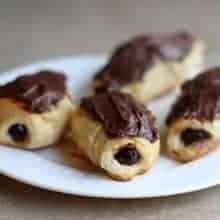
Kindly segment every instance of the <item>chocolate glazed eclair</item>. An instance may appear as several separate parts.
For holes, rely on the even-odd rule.
[[[116,91],[108,91],[82,100],[81,104],[73,114],[70,127],[71,131],[70,137],[81,153],[95,165],[103,169],[113,178],[119,180],[128,180],[139,174],[146,172],[154,163],[158,156],[160,148],[158,130],[155,124],[155,119],[151,112],[145,109],[145,107],[135,101],[130,95],[121,93]]]
[[[176,160],[184,162],[191,161],[200,157],[217,148],[220,143],[220,118],[219,120],[220,112],[220,68],[213,68],[197,76],[195,79],[185,82],[182,87],[182,92],[174,104],[167,118],[168,133],[167,134],[167,151],[170,156]]]
[[[151,99],[162,95],[168,91],[174,88],[181,83],[187,78],[193,75],[201,70],[203,64],[204,52],[204,45],[202,41],[197,39],[187,32],[177,32],[179,33],[167,34],[144,35],[136,37],[116,48],[108,63],[96,75],[94,79],[94,91],[97,93],[107,90],[120,90],[128,93],[134,96],[138,100],[142,102],[148,101]]]
[[[0,142],[1,144],[30,149],[44,147],[57,142],[61,135],[72,110],[72,104],[66,93],[65,77],[63,74],[51,71],[41,71],[31,75],[20,76],[13,81],[6,84],[0,87]]]

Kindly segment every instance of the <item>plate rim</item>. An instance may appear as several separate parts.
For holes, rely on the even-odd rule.
[[[37,179],[32,180],[30,175],[27,176],[23,175],[23,176],[16,174],[16,168],[14,171],[5,169],[1,167],[1,161],[0,163],[0,173],[10,178],[23,183],[42,189],[50,191],[54,191],[60,193],[85,197],[101,198],[118,199],[137,199],[166,197],[171,196],[184,194],[203,190],[220,184],[220,177],[218,172],[217,177],[211,178],[213,179],[206,178],[201,181],[201,178],[196,180],[199,182],[189,183],[185,185],[185,188],[179,189],[179,187],[175,188],[174,186],[173,190],[168,190],[162,191],[155,193],[151,193],[143,191],[137,193],[127,194],[124,193],[119,195],[118,192],[109,194],[110,193],[104,193],[101,191],[96,191],[93,193],[92,191],[86,192],[84,190],[80,191],[74,190],[68,190],[62,187],[43,183]],[[66,165],[58,165],[54,162],[41,157],[33,153],[34,152],[26,151],[27,155],[34,157],[40,161],[44,160],[45,164],[54,165],[58,167]],[[7,152],[15,150],[23,154],[23,149],[15,149],[8,147],[3,146],[3,147],[0,146],[0,152],[2,148]],[[193,169],[200,167],[197,163],[205,163],[200,159],[191,163]],[[175,177],[176,171],[181,169],[186,171],[189,168],[186,168],[187,164],[175,169],[173,173]],[[164,173],[157,175],[158,179],[162,178],[163,180]],[[115,182],[120,184],[124,184],[123,182],[119,182],[115,181]],[[68,169],[72,169],[70,166]],[[193,173],[195,172],[190,171]],[[220,151],[219,154],[220,156]],[[211,154],[214,155],[216,154]],[[76,171],[79,172],[81,171]]]
[[[124,195],[120,196],[116,195],[107,195],[100,193],[86,193],[82,191],[81,192],[77,191],[71,191],[63,190],[58,188],[43,184],[32,181],[30,181],[24,178],[20,178],[19,176],[14,175],[9,172],[4,172],[0,167],[0,174],[5,176],[20,183],[22,183],[42,190],[46,190],[50,192],[54,192],[69,195],[91,198],[115,199],[125,199],[123,200],[130,199],[138,199],[157,198],[161,198],[174,196],[183,195],[196,192],[202,191],[219,185],[219,183],[214,183],[205,184],[201,186],[196,188],[194,187],[186,189],[187,190],[169,192],[169,193],[147,194],[139,195],[141,194],[133,195]]]

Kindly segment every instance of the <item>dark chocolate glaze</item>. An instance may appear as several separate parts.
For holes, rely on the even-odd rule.
[[[98,94],[92,97],[84,98],[81,103],[81,107],[91,114],[95,120],[101,122],[107,134],[111,137],[126,137],[130,136],[135,137],[143,137],[147,139],[151,142],[157,141],[158,137],[158,130],[155,124],[155,118],[150,111],[146,110],[144,106],[136,102],[130,95],[121,93],[116,91],[109,91],[107,92]]]
[[[177,119],[181,118],[192,119],[197,119],[201,121],[212,121],[216,118],[220,118],[220,67],[216,67],[208,70],[203,73],[199,75],[195,78],[184,83],[182,87],[182,92],[172,107],[170,112],[167,118],[167,124],[171,124]]]
[[[26,110],[36,113],[42,113],[50,110],[52,106],[56,105],[59,100],[63,98],[66,92],[65,80],[65,76],[63,74],[52,71],[45,70],[32,75],[27,75],[21,76],[17,78],[13,81],[6,84],[7,85],[0,86],[0,98],[7,98],[11,99],[15,101],[21,102]]]
[[[194,41],[194,37],[186,32],[179,32],[168,35],[168,34],[143,35],[136,37],[127,42],[123,44],[115,50],[108,64],[104,68],[99,71],[95,77],[95,80],[101,81],[101,87],[97,86],[97,93],[104,90],[110,89],[117,89],[131,82],[137,81],[142,79],[145,72],[149,69],[159,60],[182,60],[189,52],[191,48]]]
[[[141,157],[135,146],[135,145],[132,144],[128,144],[122,147],[121,148],[114,156],[117,161],[121,164],[125,165],[129,165],[130,166],[136,164],[141,158]]]
[[[181,139],[186,147],[189,146],[194,143],[198,142],[202,142],[207,140],[211,138],[211,134],[207,131],[203,129],[189,128],[187,128],[181,132]]]

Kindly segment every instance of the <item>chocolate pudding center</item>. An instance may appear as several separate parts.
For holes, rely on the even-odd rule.
[[[188,146],[192,144],[197,142],[201,142],[207,140],[211,138],[211,134],[207,131],[203,129],[190,128],[186,128],[186,129],[182,131],[181,135],[181,139],[186,147],[187,146]]]
[[[24,142],[26,139],[28,135],[28,131],[25,125],[24,124],[20,124],[19,123],[12,125],[8,130],[9,135],[10,135],[13,140],[13,141],[18,142]]]
[[[122,147],[114,156],[117,161],[121,164],[130,166],[135,164],[138,163],[141,157],[135,146],[136,145],[130,144],[127,145]]]

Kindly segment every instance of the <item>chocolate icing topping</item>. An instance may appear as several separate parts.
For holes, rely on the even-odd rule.
[[[13,81],[6,84],[7,85],[0,86],[0,98],[8,98],[22,103],[25,109],[32,112],[39,113],[45,112],[50,110],[52,106],[56,104],[60,99],[62,99],[66,92],[65,81],[65,77],[63,74],[52,71],[45,70],[32,75],[27,75],[21,76],[17,78]]]
[[[107,134],[111,137],[124,137],[128,136],[135,137],[143,137],[147,139],[151,142],[154,142],[158,137],[158,132],[157,128],[155,124],[155,119],[151,112],[147,110],[144,106],[136,102],[130,95],[121,93],[116,91],[101,93],[95,96],[86,98],[82,100],[81,106],[94,117],[95,120],[101,122]]]
[[[95,77],[96,80],[100,80],[102,84],[101,87],[97,86],[97,92],[102,91],[108,89],[116,89],[122,86],[126,85],[131,82],[141,80],[145,72],[149,69],[159,60],[182,60],[189,52],[191,48],[194,41],[193,36],[186,32],[179,32],[168,35],[168,34],[144,35],[136,37],[118,47],[113,54],[108,64],[104,68],[99,71]]]
[[[193,119],[197,119],[201,121],[206,121],[204,120],[212,121],[216,118],[220,118],[220,67],[216,67],[208,70],[205,72],[199,75],[195,78],[184,83],[182,87],[182,92],[180,96],[173,105],[172,109],[167,118],[167,124],[170,124],[179,118]]]

